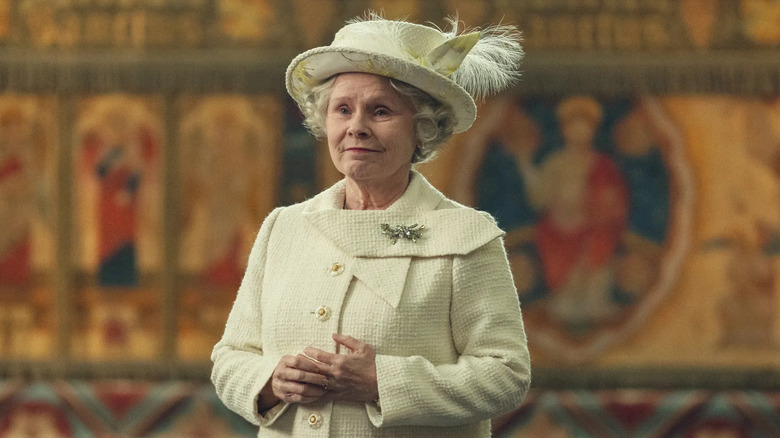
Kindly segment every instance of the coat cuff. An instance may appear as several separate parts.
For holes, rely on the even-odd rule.
[[[381,408],[374,402],[366,403],[367,413],[372,424],[376,427],[386,427],[393,426],[393,420],[397,421],[398,417],[403,415],[403,406],[399,406],[399,400],[401,405],[408,395],[403,393],[409,391],[409,387],[408,382],[404,382],[403,374],[403,362],[402,358],[396,356],[376,354],[377,383],[379,396],[379,401]]]
[[[365,404],[368,417],[372,424],[377,428],[383,426],[383,418],[379,400],[367,403]]]
[[[270,367],[262,372],[253,383],[252,393],[254,396],[251,401],[252,404],[251,409],[254,414],[254,423],[263,427],[270,426],[286,411],[289,405],[281,401],[277,404],[266,411],[262,414],[258,412],[258,403],[261,391],[270,380],[273,374],[275,367]],[[270,359],[272,363],[277,363],[282,357]]]
[[[290,405],[285,402],[281,401],[271,408],[266,411],[262,414],[258,414],[257,418],[258,422],[261,427],[266,427],[270,426],[287,410]],[[255,406],[257,406],[257,398],[255,401]],[[259,398],[259,392],[258,395]]]

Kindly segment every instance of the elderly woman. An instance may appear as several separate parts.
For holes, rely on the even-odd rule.
[[[224,404],[261,428],[259,437],[318,436],[349,437],[490,437],[490,418],[519,406],[530,384],[529,356],[519,305],[500,230],[490,216],[448,200],[413,169],[413,164],[427,160],[452,134],[467,130],[476,118],[475,98],[499,91],[514,81],[522,54],[516,30],[502,26],[462,35],[402,21],[391,21],[372,15],[352,21],[338,32],[331,46],[312,49],[294,58],[287,72],[287,89],[305,113],[307,125],[315,135],[326,137],[331,158],[344,179],[306,202],[273,210],[261,227],[222,340],[214,347],[212,379]]]

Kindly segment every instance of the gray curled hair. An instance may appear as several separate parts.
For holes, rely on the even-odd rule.
[[[454,113],[449,106],[433,98],[427,93],[418,88],[396,79],[390,78],[391,85],[400,93],[410,98],[415,110],[415,134],[420,143],[420,147],[415,149],[412,159],[412,163],[421,163],[429,161],[433,158],[440,147],[452,136],[455,122]],[[304,124],[307,128],[318,140],[326,137],[326,125],[327,107],[333,88],[336,75],[323,83],[311,88],[311,91],[302,96],[300,107],[304,117]]]

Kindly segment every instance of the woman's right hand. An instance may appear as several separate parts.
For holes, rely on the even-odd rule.
[[[316,367],[312,361],[300,356],[284,355],[281,359],[273,372],[271,380],[261,393],[258,403],[260,409],[265,410],[276,404],[279,400],[289,403],[308,403],[318,400],[326,393],[327,377],[318,373]]]

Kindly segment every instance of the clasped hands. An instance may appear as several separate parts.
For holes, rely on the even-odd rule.
[[[270,381],[261,392],[258,402],[258,410],[263,411],[282,401],[289,403],[311,403],[319,400],[328,401],[351,401],[360,402],[377,400],[378,394],[375,359],[377,354],[372,346],[347,335],[334,333],[332,337],[336,343],[347,349],[348,354],[335,354],[311,347],[306,347],[302,354],[283,356],[274,371]]]

